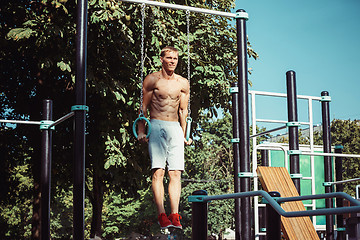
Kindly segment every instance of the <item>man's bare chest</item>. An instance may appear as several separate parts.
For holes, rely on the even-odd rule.
[[[154,90],[154,94],[156,98],[160,100],[163,99],[174,100],[178,100],[180,97],[182,91],[182,87],[178,80],[159,80],[156,84]]]

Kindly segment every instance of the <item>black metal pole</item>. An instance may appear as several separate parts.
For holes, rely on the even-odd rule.
[[[239,175],[240,171],[240,144],[238,140],[240,140],[240,132],[239,105],[238,83],[236,82],[232,84],[232,88],[235,89],[232,93],[232,107],[233,113],[232,111],[233,121],[233,137],[234,165],[234,192],[236,193],[241,192]],[[235,223],[235,233],[236,239],[240,239],[241,225],[241,202],[240,198],[234,199],[235,203],[235,217],[234,215]]]
[[[266,239],[271,240],[281,240],[281,217],[270,204],[267,204],[266,207]],[[280,193],[278,192],[269,192],[269,195],[273,197],[280,197]]]
[[[84,240],[84,197],[85,193],[84,189],[85,175],[85,143],[86,109],[75,111],[74,142],[74,167],[73,190],[73,240]],[[87,25],[88,19],[87,12],[88,0],[78,0],[77,4],[76,45],[76,105],[85,106],[86,104],[86,89],[87,45]]]
[[[239,126],[240,130],[240,171],[244,173],[250,173],[250,144],[249,121],[248,96],[248,77],[247,54],[247,47],[246,18],[236,18],[237,36],[237,46],[238,68],[238,75],[239,97],[238,101],[239,107],[240,122]],[[248,240],[252,239],[252,231],[251,198],[241,198],[241,224],[240,235],[242,240]],[[240,182],[241,192],[245,192],[250,191],[251,184],[250,177],[241,177]],[[244,9],[239,9],[236,13],[245,13]],[[235,240],[240,240],[237,235]]]
[[[208,203],[206,202],[193,202],[192,205],[192,240],[207,240],[207,233],[208,227],[207,222],[208,212],[207,214],[208,208]],[[198,190],[192,193],[192,195],[208,195],[206,191],[204,190]]]
[[[329,96],[329,94],[327,91],[323,91],[320,95],[324,98],[321,103],[322,113],[323,136],[323,153],[331,153],[330,118],[329,101],[325,98]],[[334,221],[332,215],[326,215],[326,240],[334,240]],[[333,182],[332,175],[332,164],[330,156],[324,156],[324,164],[325,178],[325,182]],[[326,208],[333,208],[333,199],[326,199],[325,204]],[[332,186],[325,186],[325,193],[332,193]]]
[[[41,239],[46,240],[50,239],[50,210],[51,176],[51,172],[52,150],[52,129],[42,129],[41,136],[42,134],[41,146],[42,144],[41,159],[41,202],[40,207],[41,205]],[[53,110],[52,100],[47,99],[43,100],[43,104],[42,119],[46,121],[52,121],[52,114]]]
[[[261,165],[264,166],[269,166],[269,150],[261,150]]]
[[[265,231],[263,230],[266,229],[266,218],[267,220],[266,208],[262,207],[260,208],[259,209],[259,226],[261,231]],[[269,166],[269,150],[263,149],[265,150],[261,150],[261,165],[264,166]],[[262,235],[258,237],[261,240],[266,239],[266,236],[262,236]]]
[[[338,216],[337,214],[337,240],[345,240],[346,238],[346,234],[344,226],[345,226],[344,221],[343,215],[339,214]],[[342,175],[343,170],[342,163],[342,157],[336,157],[335,160],[335,165],[336,181],[341,181],[343,180]],[[335,145],[335,153],[339,153],[341,154],[343,150],[343,146],[341,145]],[[336,201],[336,207],[343,207],[343,198],[337,198]],[[344,189],[342,184],[338,184],[336,187],[336,191],[339,192],[343,192],[343,188]]]
[[[296,80],[296,75],[294,71],[286,71],[287,93],[288,119],[288,123],[296,122],[298,121],[297,104]],[[299,150],[298,130],[298,126],[288,126],[289,140],[289,150]],[[300,174],[299,154],[290,154],[290,174]],[[300,195],[300,178],[293,178],[294,184]]]

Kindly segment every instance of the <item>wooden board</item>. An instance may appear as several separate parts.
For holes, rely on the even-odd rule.
[[[268,192],[275,191],[279,192],[281,195],[281,197],[288,197],[299,196],[294,184],[286,168],[280,167],[258,167],[257,172],[260,181],[264,190]],[[319,239],[314,227],[309,217],[303,217],[289,218],[281,217],[282,226],[282,230],[285,238],[291,240],[304,240]],[[296,202],[290,202],[282,203],[281,205],[284,210],[288,212],[293,211],[302,211],[306,210],[301,200]]]

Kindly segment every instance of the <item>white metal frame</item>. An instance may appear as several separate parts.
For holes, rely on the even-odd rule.
[[[311,180],[311,194],[315,194],[315,173],[314,156],[346,157],[356,158],[360,158],[359,154],[326,153],[318,153],[313,151],[323,150],[320,146],[315,146],[313,140],[314,134],[313,105],[313,101],[322,101],[321,97],[298,95],[296,99],[304,99],[308,101],[308,122],[299,122],[303,125],[309,125],[309,145],[300,145],[299,149],[302,155],[306,155],[310,156],[311,177],[303,177],[302,179]],[[269,150],[280,150],[284,151],[285,167],[288,168],[288,147],[286,144],[274,143],[264,143],[257,145],[256,142],[256,137],[253,137],[253,143],[252,164],[253,168],[252,170],[254,178],[254,191],[258,191],[258,180],[256,172],[257,164],[257,151],[262,149]],[[252,126],[256,126],[257,122],[276,123],[286,124],[288,121],[281,120],[261,119],[256,119],[256,95],[259,95],[273,97],[279,97],[286,98],[288,94],[257,91],[249,91],[249,95],[251,95],[251,106]],[[266,233],[260,232],[259,225],[259,207],[263,207],[266,205],[258,203],[258,197],[254,197],[254,205],[255,239],[259,239],[259,235],[265,235]],[[317,231],[324,231],[326,226],[316,224],[316,216],[313,216],[313,222],[314,226]],[[311,204],[303,204],[307,207],[311,207],[313,210],[316,209],[316,201],[313,199]],[[352,179],[336,182],[332,182],[332,184],[340,184],[352,181],[357,181],[360,179]],[[356,193],[358,199],[360,196],[360,184],[356,188]],[[252,135],[254,136],[257,134],[256,127],[252,127]],[[271,157],[268,161],[271,167]],[[335,168],[334,163],[333,166]]]
[[[308,101],[308,122],[299,122],[303,125],[309,125],[309,138],[310,144],[308,147],[302,146],[302,150],[313,154],[315,149],[313,138],[314,131],[313,130],[314,121],[313,118],[313,101],[321,101],[321,97],[298,95],[296,99],[304,99]],[[260,119],[256,119],[256,95],[274,97],[287,98],[287,94],[281,93],[276,93],[260,91],[249,91],[249,95],[251,96],[251,106],[252,126],[256,126],[258,122],[279,123],[285,124],[289,121],[282,120]],[[256,137],[253,137],[253,143],[252,164],[253,168],[252,171],[255,177],[257,176],[256,172],[257,164],[257,150],[261,149],[278,150],[283,150],[285,157],[285,167],[288,168],[288,164],[286,160],[288,158],[287,147],[282,144],[275,144],[273,143],[256,145]],[[254,204],[255,240],[259,239],[260,235],[265,235],[265,233],[260,232],[259,225],[259,207],[263,207],[263,205],[258,203],[258,197],[254,197]],[[315,192],[315,183],[314,178],[315,174],[314,169],[314,155],[310,155],[310,161],[311,177],[304,178],[302,179],[306,179],[311,180],[311,193],[314,194]],[[256,177],[254,179],[254,191],[258,191],[258,178]],[[323,226],[316,226],[316,216],[314,216],[314,225],[317,230],[323,230]],[[313,199],[311,204],[305,205],[314,209],[316,208],[316,203]],[[252,135],[256,135],[256,127],[252,127]]]

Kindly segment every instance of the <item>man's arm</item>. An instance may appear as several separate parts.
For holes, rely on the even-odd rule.
[[[148,117],[148,111],[151,101],[151,99],[153,91],[153,78],[151,74],[144,79],[142,88],[143,94],[142,111],[144,115],[144,117]],[[138,128],[138,140],[145,141],[146,141],[145,125],[145,121],[139,121]]]
[[[191,144],[191,138],[187,143],[185,138],[186,130],[186,126],[187,124],[186,119],[188,115],[188,103],[190,96],[190,88],[189,83],[184,77],[184,88],[182,92],[181,92],[179,108],[179,116],[180,124],[182,128],[184,135],[184,140],[186,144]]]

